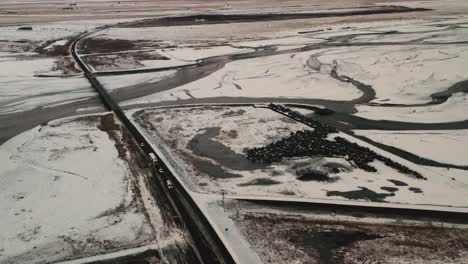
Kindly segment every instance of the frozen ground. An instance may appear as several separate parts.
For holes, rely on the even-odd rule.
[[[466,177],[454,174],[449,177],[437,171],[410,163],[400,158],[374,148],[357,140],[360,145],[370,148],[379,153],[422,174],[428,180],[418,179],[391,168],[378,161],[373,161],[370,165],[376,168],[378,172],[369,172],[358,168],[352,163],[340,157],[323,157],[319,156],[286,158],[267,166],[253,163],[246,159],[246,148],[260,147],[288,136],[291,132],[310,128],[264,108],[242,107],[196,107],[194,108],[172,108],[150,109],[136,112],[133,117],[152,141],[166,152],[177,171],[192,189],[200,192],[217,193],[224,192],[228,194],[271,197],[276,196],[322,199],[351,199],[410,204],[427,204],[463,207],[467,205],[461,197],[467,197]],[[313,171],[319,173],[328,170],[334,166],[338,172],[326,180],[301,179],[301,174]],[[354,138],[340,133],[329,135],[330,139],[339,136],[356,143]]]
[[[173,70],[174,71],[168,70],[170,71],[166,71],[154,73],[141,73],[129,75],[103,76],[98,77],[98,79],[104,86],[108,90],[112,90],[139,84],[144,83],[153,83],[157,82],[174,74],[177,71]]]
[[[440,162],[458,165],[467,165],[468,150],[466,147],[468,143],[468,137],[467,130],[443,130],[431,131],[427,130],[423,131],[375,131],[371,130],[367,131],[356,130],[355,133],[366,137],[378,142],[405,150],[419,156]],[[449,176],[451,172],[446,172],[447,176]]]
[[[198,101],[214,101],[218,98],[246,98],[263,102],[267,98],[303,100],[302,102],[328,105],[331,101],[346,101],[356,103],[357,115],[372,119],[403,120],[405,115],[410,116],[407,120],[417,118],[418,122],[441,121],[457,121],[463,119],[464,93],[451,92],[447,102],[437,105],[431,105],[438,93],[450,91],[467,77],[463,67],[467,52],[464,42],[468,37],[468,33],[463,26],[468,23],[467,17],[451,17],[444,20],[436,19],[423,19],[407,21],[376,21],[361,23],[334,24],[326,27],[308,24],[308,20],[277,22],[250,22],[248,27],[240,27],[243,23],[165,27],[161,26],[134,28],[113,28],[105,32],[105,37],[117,42],[132,41],[138,45],[150,41],[169,48],[157,50],[159,54],[166,56],[169,60],[144,61],[156,67],[181,65],[198,61],[209,62],[219,68],[179,74],[184,77],[184,81],[168,90],[154,89],[160,92],[128,100],[125,105],[172,103],[176,104],[182,100]],[[218,56],[215,60],[208,58]],[[217,48],[206,48],[211,45]],[[123,90],[127,87],[118,86]]]
[[[53,77],[38,77],[38,75],[49,73],[54,66],[54,59],[40,58],[20,60],[15,58],[11,58],[7,60],[0,61],[0,66],[2,70],[0,73],[0,84],[2,88],[0,91],[0,114],[10,114],[16,112],[21,112],[41,108],[55,106],[59,104],[67,104],[91,98],[96,96],[95,92],[90,86],[86,79],[80,76],[76,76],[67,78]]]
[[[300,103],[336,110],[314,114],[343,125],[369,126],[354,133],[434,161],[466,166],[465,134],[467,79],[465,68],[468,34],[467,4],[463,0],[398,2],[383,0],[324,1],[276,0],[222,2],[218,1],[116,1],[110,0],[76,1],[77,5],[58,1],[14,0],[0,3],[0,29],[0,139],[0,164],[0,263],[31,263],[89,257],[86,261],[102,259],[101,253],[113,257],[151,248],[153,261],[194,263],[186,233],[176,226],[163,201],[146,184],[148,173],[138,153],[118,124],[102,122],[103,115],[45,122],[52,119],[78,114],[76,110],[101,111],[100,103],[68,54],[68,48],[74,36],[107,24],[131,21],[136,18],[195,13],[224,14],[345,11],[359,6],[400,4],[410,6],[436,8],[428,12],[249,22],[205,25],[205,21],[192,21],[193,25],[162,25],[150,20],[135,25],[127,24],[101,31],[84,41],[80,51],[96,71],[121,71],[116,75],[97,76],[114,99],[129,109],[146,106],[228,102],[235,103]],[[371,146],[342,133],[331,133],[326,140],[331,142],[338,136],[360,144],[422,175],[426,179],[418,179],[378,161],[369,163],[377,172],[367,171],[345,156],[300,156],[281,159],[270,164],[254,163],[246,159],[246,148],[270,146],[272,142],[293,137],[290,132],[312,129],[265,108],[206,106],[186,108],[153,108],[129,110],[141,129],[167,160],[239,263],[274,262],[280,263],[323,262],[323,256],[338,263],[372,262],[427,263],[462,263],[468,256],[465,249],[466,230],[432,222],[409,228],[405,219],[369,219],[359,216],[341,218],[329,213],[325,219],[252,209],[226,212],[224,199],[261,198],[404,207],[422,207],[467,212],[467,170],[418,165]],[[157,72],[122,75],[127,70],[182,66],[200,62],[196,67]],[[391,121],[403,121],[406,127],[422,128],[403,131],[393,130],[399,123]],[[430,124],[439,122],[455,128],[454,121],[460,121],[456,131]],[[2,143],[7,139],[41,123],[42,125]],[[33,31],[18,31],[18,26],[32,26]],[[184,260],[179,260],[180,252],[187,253]]]
[[[221,69],[206,77],[171,90],[126,102],[128,104],[154,103],[164,101],[171,101],[194,98],[207,98],[220,96],[231,97],[246,97],[259,98],[263,97],[278,98],[307,98],[337,100],[352,100],[358,98],[362,93],[349,83],[340,82],[330,76],[331,67],[324,66],[319,69],[310,68],[308,61],[316,52],[309,53],[287,54],[236,61],[227,64]]]
[[[429,105],[421,107],[416,106],[412,107],[385,107],[362,105],[357,106],[357,116],[374,120],[388,120],[408,122],[427,123],[442,123],[460,121],[466,120],[467,118],[466,114],[468,110],[467,94],[461,93],[454,93],[445,103],[436,105]]]
[[[169,67],[176,67],[196,64],[201,59],[217,56],[237,54],[249,51],[249,49],[238,49],[227,46],[209,47],[185,48],[176,48],[159,49],[159,47],[148,48],[144,47],[139,47],[137,43],[135,47],[137,50],[133,52],[120,52],[108,54],[109,53],[93,53],[93,47],[88,48],[88,54],[81,52],[82,57],[91,65],[93,71],[117,71],[151,69],[157,69]],[[101,41],[105,42],[107,39],[93,39],[97,42]],[[139,51],[138,48],[145,48]]]
[[[153,199],[148,188],[147,178],[150,174],[148,170],[140,166],[141,158],[138,153],[134,153],[135,147],[119,124],[115,123],[112,115],[99,115],[57,120],[23,133],[0,146],[0,157],[2,164],[0,171],[0,263],[46,263],[91,256],[154,243],[160,254],[171,247],[187,248],[183,232],[163,221],[157,203]],[[159,254],[158,259],[166,257]],[[170,256],[169,249],[166,254]]]
[[[371,103],[404,104],[419,104],[432,101],[430,95],[445,90],[452,85],[468,78],[463,66],[468,57],[468,48],[464,45],[430,46],[419,45],[415,46],[410,45],[406,46],[396,46],[345,48],[338,49],[319,57],[321,63],[336,63],[338,72],[366,84],[372,85],[377,97]]]

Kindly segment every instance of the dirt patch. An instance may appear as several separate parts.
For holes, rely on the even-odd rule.
[[[238,132],[235,130],[231,130],[227,132],[226,131],[226,135],[231,138],[234,139],[238,137]]]
[[[141,61],[148,60],[170,60],[166,57],[154,52],[149,53],[145,52],[137,52],[135,53],[130,53],[107,55],[95,55],[85,56],[84,60],[94,68],[98,70],[119,70],[128,69],[141,68],[145,66]]]
[[[280,184],[280,182],[267,178],[257,178],[259,179],[254,179],[245,183],[238,184],[238,186],[257,186],[267,186],[271,185]]]
[[[380,189],[393,193],[398,191],[399,189],[394,187],[390,187],[384,186],[380,188]]]
[[[404,182],[396,180],[390,179],[388,179],[386,180],[392,183],[397,186],[408,186],[408,184]]]
[[[384,199],[388,197],[395,196],[395,194],[393,193],[378,193],[364,187],[359,187],[358,186],[359,190],[348,191],[344,192],[340,191],[327,191],[327,196],[340,196],[348,199],[357,200],[366,200],[374,202],[384,202]]]
[[[245,114],[246,111],[241,109],[239,110],[235,111],[233,110],[227,111],[221,115],[223,116],[221,117],[229,117],[240,116],[244,114]]]
[[[308,263],[331,264],[372,263],[463,263],[467,252],[468,231],[464,229],[438,228],[427,225],[416,226],[376,224],[361,222],[334,221],[321,220],[290,214],[282,214],[247,212],[241,211],[236,220],[243,231],[249,238],[264,263]]]
[[[122,257],[109,260],[106,260],[91,262],[88,264],[117,264],[115,263],[122,264],[151,264],[162,263],[162,260],[160,255],[158,251],[156,250],[148,250],[144,252],[137,254]]]
[[[114,141],[116,149],[117,149],[119,158],[126,160],[127,149],[123,142],[121,140],[121,135],[122,131],[120,126],[115,122],[114,115],[112,114],[108,114],[101,117],[99,125],[97,127],[102,131],[106,132],[113,141]]]
[[[47,41],[42,44],[36,48],[35,49],[34,51],[40,54],[52,57],[62,56],[66,56],[70,55],[69,53],[70,45],[72,44],[73,40],[72,38],[67,38],[65,44],[61,45],[56,45],[50,46],[54,43],[60,40],[61,39],[58,39]]]
[[[328,182],[334,182],[338,180],[338,178],[336,177],[331,177],[325,172],[319,170],[315,170],[309,169],[305,171],[298,171],[295,173],[300,175],[296,178],[301,181],[309,181]]]
[[[136,47],[133,41],[122,39],[118,39],[96,38],[88,38],[83,41],[80,49],[81,53],[96,53],[115,52],[128,51],[134,49]]]
[[[66,56],[68,57],[61,57],[54,62],[54,67],[53,65],[52,71],[59,71],[66,75],[71,74],[75,74],[81,72],[75,66],[75,61],[71,58],[73,57]]]
[[[410,187],[409,190],[415,193],[423,193],[423,191],[419,188],[414,187]]]

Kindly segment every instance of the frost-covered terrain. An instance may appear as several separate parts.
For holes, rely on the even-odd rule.
[[[425,167],[410,163],[397,157],[374,148],[365,143],[341,133],[328,135],[330,140],[336,137],[341,137],[365,147],[369,147],[394,161],[407,166],[423,175],[427,179],[419,179],[409,174],[402,173],[377,160],[373,161],[370,165],[376,168],[376,172],[363,170],[351,161],[335,156],[322,156],[285,158],[268,166],[253,163],[246,159],[246,149],[264,146],[288,136],[292,132],[312,129],[265,108],[241,107],[214,107],[182,108],[178,109],[168,108],[142,110],[133,115],[135,119],[153,141],[166,151],[174,167],[179,168],[179,173],[197,190],[203,192],[272,197],[277,196],[322,199],[352,199],[401,203],[442,205],[460,207],[468,206],[460,197],[468,196],[466,188],[466,177],[454,175],[448,176]],[[319,179],[318,175],[326,176],[325,171],[336,171],[327,178]],[[309,173],[316,175],[309,179],[304,177]]]
[[[16,0],[0,2],[0,263],[47,263],[71,260],[75,263],[213,263],[214,240],[200,237],[199,231],[214,231],[236,263],[464,263],[468,256],[465,248],[468,199],[467,119],[468,4],[462,0],[368,0],[206,1],[94,0],[90,1]],[[105,105],[119,105],[148,141],[133,142],[134,128],[125,129],[119,120],[105,110]],[[141,151],[157,153],[156,162],[151,163]],[[102,86],[108,93],[105,104],[98,95]]]
[[[466,147],[468,143],[468,134],[467,130],[456,130],[416,131],[364,131],[356,130],[356,134],[364,136],[373,140],[379,142],[402,149],[422,157],[441,162],[458,165],[467,165],[468,150]],[[449,176],[451,172],[447,171],[445,174]],[[435,150],[434,146],[437,146]]]
[[[287,54],[267,57],[236,61],[227,64],[220,70],[206,77],[168,91],[126,102],[126,104],[149,103],[195,98],[206,98],[218,96],[233,97],[248,97],[259,98],[263,97],[274,98],[307,98],[337,100],[352,100],[359,97],[362,93],[349,83],[343,83],[333,78],[329,75],[331,68],[325,66],[319,69],[311,68],[309,59],[315,52],[311,53]]]
[[[54,60],[42,58],[19,60],[15,58],[11,58],[7,60],[0,61],[0,66],[3,70],[0,73],[0,81],[2,88],[0,91],[0,114],[6,114],[31,110],[39,108],[50,107],[60,104],[67,104],[91,98],[97,95],[84,78],[77,76],[67,78],[53,77],[39,77],[39,75],[49,72],[54,66]]]
[[[159,212],[159,202],[154,201],[148,188],[147,177],[151,174],[148,170],[139,166],[141,158],[139,153],[133,153],[135,147],[119,124],[114,121],[113,114],[63,119],[54,121],[17,136],[0,146],[0,157],[2,164],[0,171],[1,194],[0,205],[0,263],[27,263],[52,262],[102,254],[118,250],[138,247],[144,245],[153,245],[164,252],[164,247],[187,247],[183,232],[165,222]],[[170,259],[171,252],[167,251],[168,256],[157,257]]]
[[[467,119],[468,105],[468,100],[467,102],[468,95],[464,93],[455,93],[443,104],[410,107],[406,106],[400,106],[390,107],[370,105],[360,105],[356,107],[358,112],[356,115],[367,119],[376,120],[387,120],[409,122],[415,121],[419,123],[441,123],[462,121]]]
[[[108,90],[112,90],[139,84],[144,83],[155,83],[169,77],[177,71],[173,70],[174,71],[166,71],[154,73],[139,73],[130,75],[104,76],[98,77],[98,79],[104,86]]]

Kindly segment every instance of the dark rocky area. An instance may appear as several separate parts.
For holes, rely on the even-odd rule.
[[[261,164],[268,165],[281,161],[285,158],[322,156],[325,157],[337,157],[344,158],[355,166],[369,172],[377,172],[377,169],[368,164],[376,160],[383,162],[386,165],[402,173],[421,179],[427,179],[419,173],[407,167],[377,153],[366,147],[361,146],[346,139],[341,137],[335,137],[333,140],[328,138],[329,134],[338,133],[338,130],[330,126],[304,116],[299,113],[280,105],[270,104],[269,108],[290,118],[313,128],[313,130],[305,130],[293,132],[288,136],[263,147],[253,148],[246,150],[247,159],[253,162]]]
[[[267,165],[282,161],[285,158],[322,156],[327,157],[340,157],[345,159],[360,169],[370,172],[377,172],[377,169],[369,164],[374,161],[377,160],[398,171],[415,177],[419,179],[425,179],[421,174],[405,166],[391,160],[376,153],[368,148],[360,146],[345,139],[340,137],[335,137],[333,140],[327,139],[330,129],[323,125],[317,127],[313,130],[304,130],[295,132],[291,132],[290,136],[279,140],[263,147],[249,149],[246,151],[247,157],[250,161]]]

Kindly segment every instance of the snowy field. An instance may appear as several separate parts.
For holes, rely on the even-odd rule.
[[[458,82],[468,79],[468,76],[463,66],[468,58],[468,49],[467,45],[427,46],[422,45],[414,46],[395,46],[344,48],[329,52],[318,58],[322,62],[327,63],[336,62],[338,72],[372,86],[376,91],[376,99],[371,103],[404,104],[414,104],[431,102],[430,95],[444,90]],[[468,41],[468,30],[465,36]]]
[[[391,146],[399,148],[425,158],[444,163],[459,165],[467,165],[468,150],[466,147],[468,144],[468,130],[452,130],[422,131],[373,131],[355,130],[354,132],[358,135],[364,136],[378,142]],[[448,170],[446,173],[447,177],[451,174]]]
[[[22,60],[11,58],[7,60],[0,61],[0,66],[2,70],[0,73],[0,85],[3,87],[0,90],[0,114],[10,114],[16,112],[21,112],[46,107],[50,107],[62,104],[67,104],[88,99],[97,95],[90,86],[86,79],[79,76],[75,76],[67,78],[53,77],[38,77],[42,74],[49,74],[55,64],[55,60],[51,58],[39,58]]]
[[[173,70],[174,71],[168,70],[170,71],[166,71],[154,73],[141,73],[129,75],[103,76],[98,77],[98,79],[108,91],[140,84],[143,83],[155,83],[169,77],[173,75],[177,71]]]
[[[129,101],[124,104],[156,103],[155,102],[180,100],[194,98],[207,98],[220,96],[233,97],[246,97],[259,98],[263,97],[288,98],[298,98],[303,99],[307,98],[337,100],[352,100],[358,98],[362,93],[349,83],[343,83],[330,76],[331,66],[324,65],[319,69],[312,69],[307,61],[315,55],[315,51],[311,53],[304,53],[280,55],[236,61],[227,64],[221,69],[206,77],[168,91]]]
[[[142,42],[153,41],[160,45],[172,48],[150,50],[166,57],[170,60],[146,60],[136,67],[161,67],[183,65],[201,61],[207,62],[216,55],[224,67],[200,78],[193,77],[193,81],[165,91],[126,101],[124,105],[143,104],[156,104],[162,102],[176,102],[181,100],[206,99],[220,97],[270,98],[327,100],[332,101],[346,101],[359,100],[365,103],[356,105],[357,115],[365,118],[403,121],[415,119],[419,122],[442,122],[463,120],[464,94],[455,91],[444,104],[429,105],[435,99],[431,96],[446,91],[459,82],[464,81],[467,76],[463,69],[463,64],[468,53],[463,43],[468,39],[468,31],[462,25],[468,25],[467,17],[451,17],[442,21],[438,19],[424,19],[405,21],[374,21],[362,23],[333,24],[326,27],[308,24],[308,20],[286,21],[282,25],[274,20],[270,26],[278,29],[274,32],[265,22],[249,23],[249,27],[240,27],[241,23],[168,27],[113,28],[106,31],[103,36],[111,40]],[[374,97],[367,98],[349,79],[368,85],[375,93]],[[268,50],[265,55],[252,49]],[[243,53],[252,55],[244,56],[230,56]],[[123,68],[130,68],[123,60]],[[393,107],[379,107],[382,103]],[[115,89],[111,84],[107,89]],[[119,85],[123,90],[126,86]]]
[[[302,0],[220,1],[80,0],[76,1],[36,0],[16,0],[0,2],[0,264],[108,261],[116,262],[115,258],[150,252],[148,258],[157,263],[195,263],[197,253],[187,231],[180,224],[167,198],[153,182],[156,174],[148,169],[146,160],[121,124],[109,113],[70,117],[103,111],[102,103],[70,54],[70,44],[80,35],[91,32],[77,44],[79,54],[111,96],[121,105],[195,202],[238,263],[450,263],[465,264],[468,254],[464,245],[467,238],[466,225],[453,225],[425,219],[355,215],[293,211],[292,202],[307,202],[468,212],[467,144],[468,74],[465,69],[468,58],[468,3],[463,0],[396,1],[388,0]],[[293,102],[307,107],[298,111],[322,122],[314,129],[267,108],[271,101],[283,106]],[[420,12],[361,15],[338,15],[351,11],[380,9],[396,5],[434,9]],[[289,210],[251,205],[241,199],[267,199],[290,206]],[[335,13],[333,17],[285,19],[279,16],[289,13]],[[390,153],[362,141],[386,144]],[[201,18],[167,18],[179,14],[186,16],[202,14]],[[323,124],[330,124],[340,128],[341,133]],[[214,105],[225,102],[239,105]]]
[[[158,208],[147,187],[148,170],[138,166],[138,154],[130,152],[132,143],[125,137],[119,124],[115,123],[112,115],[98,115],[57,120],[24,133],[0,146],[0,157],[2,164],[0,171],[0,263],[46,263],[97,255],[145,245],[153,245],[157,248],[176,246],[186,247],[183,232],[173,227],[165,226]]]
[[[466,188],[466,177],[454,174],[450,177],[423,166],[418,166],[400,158],[381,151],[342,133],[328,135],[330,140],[339,136],[375,151],[422,174],[428,180],[418,179],[391,168],[379,161],[373,161],[370,165],[376,168],[378,172],[370,172],[358,168],[352,163],[340,157],[304,157],[286,158],[267,166],[254,164],[246,159],[245,149],[263,146],[288,136],[293,131],[310,129],[301,124],[286,118],[268,109],[248,107],[197,107],[193,108],[173,108],[149,109],[137,112],[133,116],[151,140],[166,152],[173,165],[193,189],[199,192],[222,193],[244,196],[290,197],[316,199],[351,199],[410,204],[427,204],[460,207],[467,206],[466,202],[460,198],[468,195]],[[331,166],[339,169],[329,180],[301,180],[301,174],[306,171],[327,171]]]
[[[465,113],[468,113],[468,100],[467,102],[468,95],[464,93],[454,93],[444,104],[422,106],[420,107],[385,107],[362,105],[357,106],[357,111],[356,115],[367,119],[378,120],[388,120],[408,122],[427,123],[441,123],[461,121],[468,119]]]

